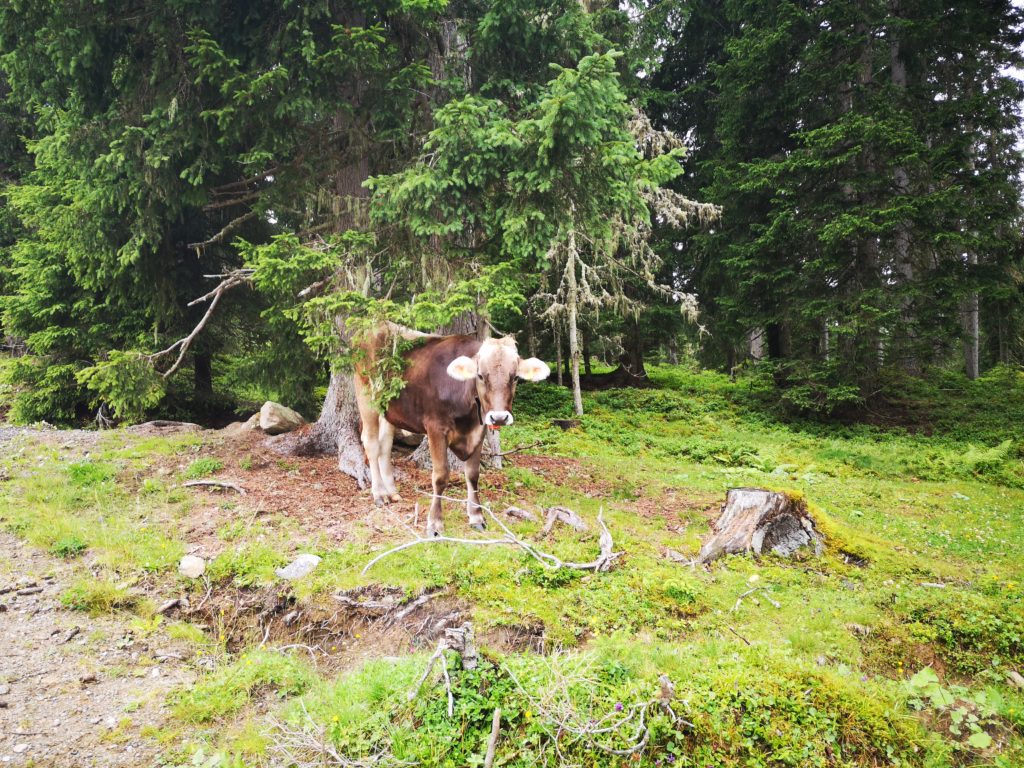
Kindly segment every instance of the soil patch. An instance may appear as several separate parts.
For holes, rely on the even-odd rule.
[[[167,692],[195,678],[184,662],[189,652],[164,639],[156,640],[139,631],[125,615],[92,616],[63,608],[58,598],[76,576],[74,566],[53,559],[5,533],[0,533],[0,662],[0,759],[5,765],[92,766],[134,766],[150,764],[158,752],[157,744],[139,736],[142,727],[161,727],[169,714],[165,704]]]

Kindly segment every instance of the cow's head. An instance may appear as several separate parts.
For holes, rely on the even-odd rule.
[[[460,356],[449,364],[447,371],[452,378],[462,381],[475,380],[477,395],[480,401],[483,423],[492,428],[510,425],[515,421],[510,411],[518,378],[530,381],[538,381],[547,377],[551,371],[544,362],[536,358],[523,360],[519,356],[514,338],[508,335],[502,338],[485,340],[474,357]]]

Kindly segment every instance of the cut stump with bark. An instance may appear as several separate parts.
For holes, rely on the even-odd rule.
[[[787,558],[805,546],[819,556],[824,548],[824,537],[818,530],[814,520],[801,500],[792,498],[782,493],[756,488],[729,489],[718,520],[712,524],[712,533],[702,546],[698,559],[699,563],[707,563],[724,554],[735,554],[752,551],[756,556],[768,551]]]

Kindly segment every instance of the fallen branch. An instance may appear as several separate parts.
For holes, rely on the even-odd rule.
[[[505,537],[494,539],[467,539],[439,536],[415,539],[397,546],[378,555],[366,564],[360,573],[364,575],[379,561],[393,554],[416,546],[440,543],[451,543],[477,546],[500,545],[509,545],[519,547],[546,568],[553,570],[564,568],[579,570],[608,571],[611,566],[624,552],[613,552],[613,539],[603,520],[603,507],[599,512],[597,520],[602,529],[599,539],[600,555],[592,561],[581,563],[562,560],[556,556],[537,549],[532,545],[516,536],[497,516],[487,505],[478,505],[505,533]],[[453,501],[465,501],[444,496],[439,498]]]
[[[744,642],[747,646],[751,646],[751,642],[746,638],[741,635],[734,629],[730,626],[727,626],[727,629],[738,638]]]
[[[183,483],[183,487],[215,487],[224,488],[236,491],[241,495],[246,495],[245,489],[233,482],[229,481],[207,480],[194,480]]]
[[[451,680],[448,671],[448,666],[446,658],[442,652],[440,658],[447,696],[447,714],[449,718],[453,718],[454,714],[454,698],[451,684]]]
[[[407,695],[407,699],[410,703],[416,698],[425,681],[426,681],[438,659],[442,657],[445,650],[447,650],[447,645],[443,637],[438,643],[437,647],[434,653],[428,661],[427,665],[418,681],[416,685]]]
[[[286,764],[300,768],[311,768],[327,765],[340,766],[344,768],[367,768],[384,765],[413,765],[413,763],[396,759],[389,749],[383,748],[373,754],[362,757],[353,758],[343,754],[338,751],[329,735],[326,727],[318,725],[309,714],[304,705],[300,701],[305,717],[305,724],[301,726],[292,726],[282,721],[272,719],[271,724],[274,729],[272,737],[272,748],[285,759]]]
[[[528,692],[509,667],[502,665],[501,670],[505,672],[528,700],[535,711],[558,728],[555,732],[544,729],[558,750],[558,740],[565,734],[571,734],[591,748],[619,756],[634,755],[644,750],[650,740],[650,731],[646,721],[649,708],[654,707],[662,710],[672,721],[674,725],[680,723],[692,727],[691,723],[677,715],[672,706],[674,686],[665,674],[659,677],[659,695],[651,700],[634,704],[624,713],[614,711],[598,719],[581,717],[570,705],[568,711],[561,713],[552,711]],[[635,721],[637,726],[625,746],[612,746],[602,740],[619,733]]]
[[[583,531],[587,529],[586,523],[572,510],[565,507],[558,506],[554,506],[546,509],[546,521],[542,532],[545,536],[549,534],[553,528],[556,522],[561,522],[566,524],[578,531]]]
[[[504,512],[505,515],[511,517],[527,521],[532,521],[536,520],[536,516],[530,511],[514,506],[509,506]]]
[[[492,721],[492,726],[488,742],[484,764],[484,768],[492,768],[495,755],[497,742],[500,730],[501,718],[501,707],[496,707],[493,714]]]

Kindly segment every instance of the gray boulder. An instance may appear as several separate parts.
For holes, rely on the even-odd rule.
[[[298,412],[272,401],[266,401],[260,411],[259,426],[266,434],[275,435],[292,431],[305,424],[305,420]]]

